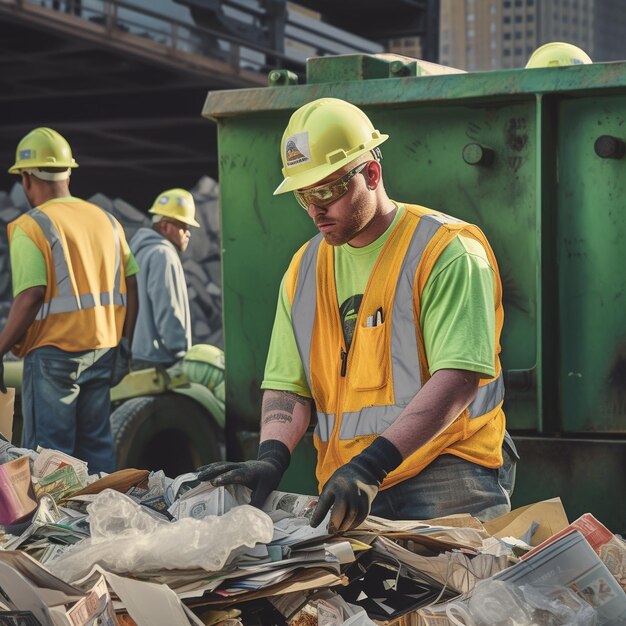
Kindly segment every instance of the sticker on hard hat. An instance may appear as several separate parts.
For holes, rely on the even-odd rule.
[[[19,151],[19,158],[20,160],[33,159],[36,157],[36,153],[34,150],[30,149],[24,149]]]
[[[167,204],[168,200],[169,202],[169,197],[167,196],[162,196],[159,200],[159,204],[163,204],[161,205]]]
[[[302,132],[294,135],[288,138],[285,143],[285,161],[286,167],[291,167],[309,162],[311,159],[308,132]]]

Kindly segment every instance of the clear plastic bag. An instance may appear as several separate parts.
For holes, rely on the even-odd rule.
[[[105,569],[114,573],[139,575],[157,572],[161,570],[202,568],[208,571],[219,571],[225,566],[234,551],[243,546],[252,547],[257,543],[270,543],[273,535],[273,523],[267,514],[249,505],[240,506],[220,517],[214,516],[203,519],[186,518],[173,522],[163,521],[154,517],[144,508],[123,494],[110,490],[104,490],[88,507],[90,521],[91,537],[78,543],[56,560],[49,564],[51,571],[66,581],[75,581],[89,573],[94,564],[98,563]]]
[[[516,590],[512,585],[496,580],[489,580],[478,584],[468,601],[468,609],[477,626],[529,626],[533,625],[531,609],[522,602]]]
[[[519,588],[526,604],[532,608],[534,623],[538,626],[594,626],[599,622],[597,611],[588,603],[570,589],[562,586],[557,587],[524,585]]]
[[[571,590],[561,586],[542,586],[524,585],[519,587],[497,580],[488,580],[479,583],[468,600],[464,602],[457,600],[447,603],[445,613],[451,623],[457,626],[594,626],[599,622],[596,610]]]

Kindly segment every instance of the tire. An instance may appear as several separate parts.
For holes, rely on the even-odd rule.
[[[111,414],[110,420],[113,439],[116,450],[117,469],[130,467],[155,471],[162,469],[167,477],[174,477],[193,470],[202,465],[224,459],[224,432],[218,426],[210,413],[192,399],[184,396],[170,393],[161,395],[132,398],[126,401]]]

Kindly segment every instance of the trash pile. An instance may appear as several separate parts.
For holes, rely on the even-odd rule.
[[[192,236],[187,250],[182,258],[189,293],[193,343],[210,344],[223,348],[223,336],[221,316],[221,284],[219,186],[217,182],[205,175],[191,190],[196,207],[196,218],[201,226]],[[10,264],[6,225],[31,208],[23,192],[21,185],[16,182],[9,193],[0,192],[0,328],[5,325],[12,300]],[[111,199],[100,192],[87,200],[113,214],[123,226],[127,240],[131,239],[138,228],[150,226],[150,218],[120,198]]]
[[[626,545],[588,513],[569,525],[558,499],[530,505],[484,524],[466,514],[425,521],[392,521],[370,516],[359,528],[339,536],[328,533],[328,519],[316,529],[308,525],[316,497],[273,491],[261,511],[249,505],[249,489],[239,486],[217,488],[197,480],[194,472],[171,479],[161,471],[125,469],[109,475],[89,475],[85,463],[55,450],[41,449],[37,452],[17,448],[4,439],[0,444],[0,524],[0,624],[165,626],[193,624],[311,626],[367,625],[426,626],[438,624],[469,626],[611,625],[626,624]]]

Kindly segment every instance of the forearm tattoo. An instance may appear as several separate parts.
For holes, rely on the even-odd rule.
[[[283,391],[284,392],[274,392],[266,394],[263,401],[263,424],[267,424],[272,422],[289,423],[293,421],[293,415],[296,404],[305,405],[309,404],[310,400],[295,393]]]

